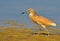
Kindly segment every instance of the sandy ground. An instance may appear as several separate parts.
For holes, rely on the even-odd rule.
[[[0,28],[0,41],[60,41],[60,35],[56,34],[54,36],[54,34],[47,36],[48,35],[44,35],[32,34],[33,33],[32,30],[24,28]]]

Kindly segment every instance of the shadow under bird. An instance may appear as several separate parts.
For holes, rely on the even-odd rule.
[[[29,14],[30,19],[35,23],[42,26],[48,33],[49,36],[49,32],[47,28],[45,27],[50,26],[56,26],[56,23],[55,23],[47,18],[42,16],[37,15],[37,13],[34,9],[30,8],[28,9],[24,12],[20,13],[22,14],[26,13]]]

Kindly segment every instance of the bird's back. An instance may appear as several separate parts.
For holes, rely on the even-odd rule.
[[[36,16],[36,21],[38,21],[38,22],[43,24],[46,25],[56,26],[56,24],[52,21],[42,16]]]

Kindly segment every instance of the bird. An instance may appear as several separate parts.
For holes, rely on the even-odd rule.
[[[32,21],[33,22],[37,24],[37,25],[41,25],[41,27],[43,27],[48,33],[49,36],[49,32],[47,28],[45,27],[50,26],[56,26],[56,23],[45,17],[37,14],[37,13],[34,9],[30,8],[28,8],[28,10],[27,8],[25,12],[20,13],[23,14],[26,12],[28,13],[30,18]]]

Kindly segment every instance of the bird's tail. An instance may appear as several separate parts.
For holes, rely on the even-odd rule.
[[[56,24],[54,23],[50,24],[53,26],[56,26]]]

